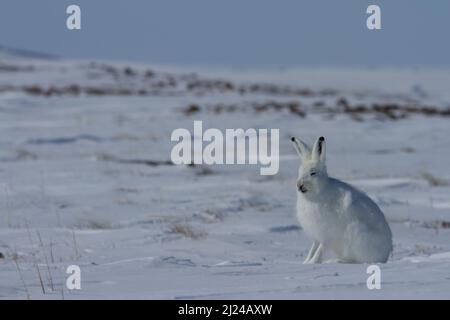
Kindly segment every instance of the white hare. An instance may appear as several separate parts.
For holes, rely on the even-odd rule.
[[[321,263],[324,250],[328,249],[336,254],[337,259],[325,262],[358,263],[383,263],[387,261],[392,250],[392,233],[383,213],[377,205],[363,192],[346,183],[328,176],[325,161],[325,139],[321,136],[315,143],[312,150],[303,142],[293,137],[294,146],[301,158],[301,162],[297,184],[298,193],[297,204],[297,217],[306,234],[314,240],[313,244],[304,263]]]

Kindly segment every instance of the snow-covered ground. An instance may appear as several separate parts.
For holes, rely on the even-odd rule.
[[[339,69],[251,70],[188,70],[179,68],[121,63],[33,59],[4,54],[0,58],[0,299],[96,299],[111,298],[164,299],[272,298],[276,299],[343,298],[450,298],[450,70]],[[295,220],[296,182],[298,159],[288,139],[294,134],[310,142],[319,135],[326,136],[328,169],[331,175],[352,183],[369,194],[384,211],[394,234],[394,252],[388,263],[382,265],[382,290],[367,290],[367,265],[326,264],[302,265],[311,243]],[[193,129],[193,120],[203,120],[203,128],[280,128],[280,172],[274,176],[260,176],[258,165],[211,166],[175,166],[170,164],[171,132],[177,128]],[[65,287],[66,269],[70,265],[80,265],[82,289],[70,291]]]

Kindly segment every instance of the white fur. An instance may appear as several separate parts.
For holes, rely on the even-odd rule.
[[[301,157],[301,161],[297,183],[298,194],[297,203],[297,217],[306,234],[314,240],[313,244],[304,263],[321,263],[324,250],[331,250],[338,257],[330,262],[357,263],[383,263],[387,261],[392,250],[392,233],[382,211],[365,193],[346,183],[328,176],[325,161],[325,141],[322,136],[315,143],[312,150],[303,142],[298,139],[292,138],[294,146]]]

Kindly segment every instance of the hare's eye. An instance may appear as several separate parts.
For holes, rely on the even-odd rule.
[[[312,176],[316,175],[316,172],[314,171],[313,170],[310,174],[310,176]]]

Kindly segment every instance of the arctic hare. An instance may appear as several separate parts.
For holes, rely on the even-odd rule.
[[[321,263],[324,250],[329,249],[337,255],[337,259],[326,262],[356,263],[382,263],[386,262],[392,250],[392,233],[383,213],[377,205],[363,192],[346,183],[328,176],[325,161],[325,137],[318,138],[312,149],[299,139],[292,137],[292,142],[301,159],[297,184],[298,193],[297,204],[297,217],[306,234],[314,240],[313,244],[304,263]]]

